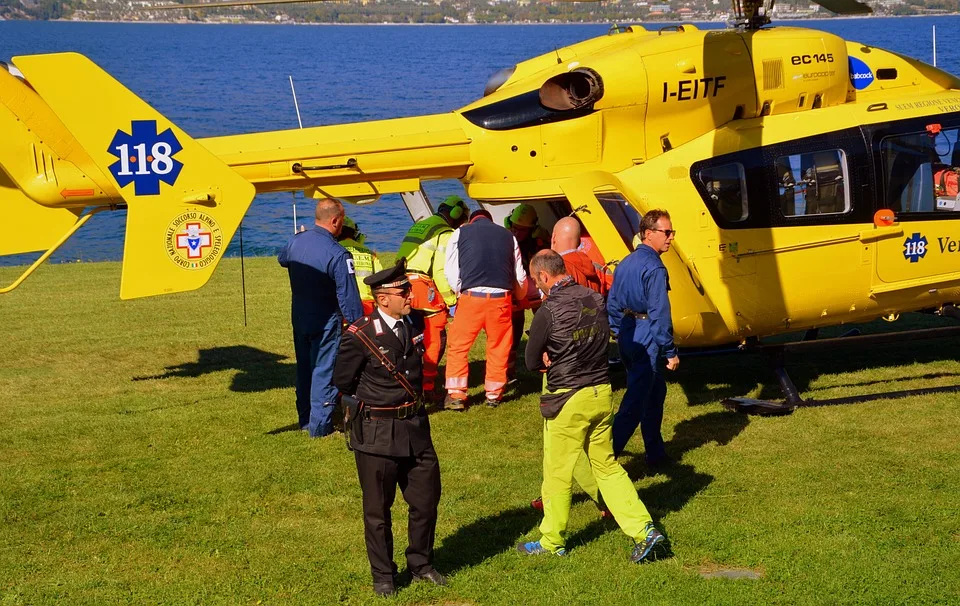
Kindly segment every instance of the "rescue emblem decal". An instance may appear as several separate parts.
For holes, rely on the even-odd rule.
[[[928,241],[926,237],[921,235],[919,232],[915,232],[904,241],[904,250],[903,252],[904,258],[913,263],[917,262],[926,255],[928,246]]]
[[[130,134],[118,129],[106,151],[119,159],[108,168],[122,189],[133,181],[135,196],[159,195],[161,181],[173,186],[183,167],[182,163],[172,156],[184,149],[170,128],[158,134],[156,120],[133,120],[131,124]]]
[[[165,233],[165,249],[170,259],[180,268],[190,270],[202,269],[211,266],[221,255],[225,247],[222,230],[218,222],[205,211],[187,211],[177,216],[170,224]]]

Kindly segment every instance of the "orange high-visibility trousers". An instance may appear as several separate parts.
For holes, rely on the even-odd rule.
[[[500,400],[507,381],[507,364],[513,344],[511,317],[512,296],[508,293],[498,293],[492,297],[488,294],[465,292],[459,298],[455,317],[449,328],[446,374],[446,387],[451,396],[462,399],[466,397],[469,370],[468,359],[470,349],[481,329],[485,331],[487,337],[485,378],[484,387],[487,399]]]
[[[439,363],[443,355],[446,343],[446,326],[448,318],[445,304],[433,281],[430,277],[420,274],[407,274],[410,280],[413,296],[411,307],[423,313],[425,323],[423,345],[425,349],[423,360],[423,391],[426,393],[434,391]]]

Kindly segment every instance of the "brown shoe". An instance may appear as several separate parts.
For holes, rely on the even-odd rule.
[[[461,398],[455,397],[449,394],[444,398],[443,407],[445,410],[460,411],[466,410],[466,398]]]

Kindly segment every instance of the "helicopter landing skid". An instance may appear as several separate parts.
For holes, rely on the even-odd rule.
[[[744,413],[765,416],[776,416],[790,414],[799,407],[827,406],[858,403],[883,399],[910,397],[935,393],[960,392],[960,385],[880,393],[821,400],[803,399],[785,368],[786,353],[796,352],[825,351],[849,345],[868,346],[890,343],[960,336],[960,326],[938,328],[910,330],[888,333],[866,335],[852,334],[835,338],[816,340],[814,334],[807,336],[814,337],[798,342],[769,345],[756,345],[751,348],[766,355],[778,380],[784,399],[779,401],[745,398],[728,398],[721,403],[728,409]],[[953,308],[944,308],[943,314],[960,320],[960,314]]]

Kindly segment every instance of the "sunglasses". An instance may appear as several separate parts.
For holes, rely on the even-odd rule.
[[[400,292],[382,290],[378,291],[378,294],[381,294],[397,296],[405,298],[410,294],[411,290],[410,288],[406,288],[399,291]]]
[[[664,233],[665,237],[667,237],[676,236],[677,232],[676,230],[672,229],[651,229],[651,231],[655,231]]]

